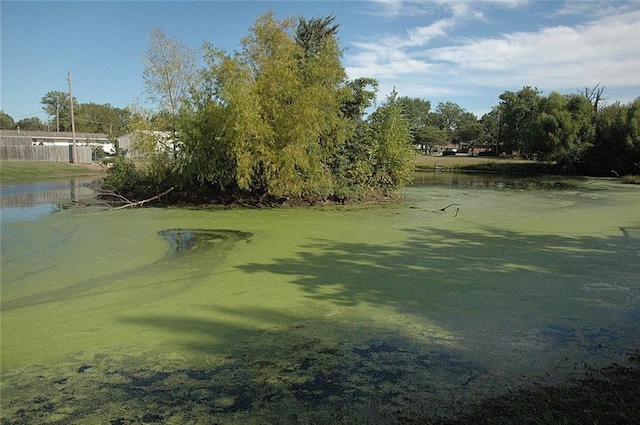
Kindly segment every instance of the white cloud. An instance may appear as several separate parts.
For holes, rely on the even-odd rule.
[[[462,70],[468,77],[483,85],[528,84],[543,84],[556,87],[567,87],[571,81],[580,82],[578,86],[598,83],[606,77],[609,85],[636,85],[640,83],[640,47],[638,40],[640,29],[640,10],[602,19],[573,27],[562,26],[546,28],[536,32],[522,32],[507,34],[500,37],[471,40],[459,45],[430,49],[425,52],[425,59],[445,63]]]
[[[565,1],[562,5],[555,13],[556,16],[588,16],[592,18],[599,18],[614,14],[615,15],[635,10],[637,10],[637,1],[622,2],[618,0],[593,0],[591,1]]]
[[[418,92],[421,82],[426,86],[440,85],[442,93],[483,88],[511,89],[528,85],[556,89],[575,89],[600,83],[608,87],[640,86],[640,9],[624,5],[613,14],[610,3],[603,4],[599,11],[593,10],[592,20],[576,25],[553,26],[530,32],[515,32],[480,38],[447,38],[456,27],[462,25],[465,19],[476,19],[479,15],[470,1],[456,6],[457,2],[441,1],[452,6],[451,16],[422,27],[410,29],[404,34],[382,37],[378,40],[355,44],[351,54],[345,55],[349,77],[367,76],[381,79],[381,86],[394,84],[400,88],[412,87],[412,94]],[[524,2],[518,0],[504,0],[499,4],[513,8]],[[436,41],[450,44],[437,47],[429,47]],[[396,2],[393,6],[400,10],[406,2]]]
[[[417,73],[428,72],[432,65],[424,61],[412,58],[408,53],[389,44],[383,45],[378,45],[367,43],[360,43],[359,46],[362,51],[350,57],[351,62],[355,65],[346,68],[349,75],[354,78],[358,76],[367,76],[382,79],[391,79],[399,76]]]
[[[462,17],[471,15],[477,17],[482,15],[478,11],[478,7],[494,5],[509,8],[518,7],[530,2],[532,0],[485,0],[481,1],[475,0],[374,0],[373,3],[378,6],[377,14],[382,16],[391,17],[414,16],[428,13],[428,11],[438,7],[447,9],[456,17]]]
[[[421,46],[428,43],[435,38],[445,36],[447,30],[455,25],[455,20],[451,19],[442,19],[430,25],[416,28],[409,31],[407,40],[403,45],[410,46]]]
[[[392,78],[396,75],[405,75],[421,70],[425,71],[435,68],[422,55],[416,54],[415,49],[429,45],[433,40],[445,38],[452,29],[469,19],[483,19],[482,13],[476,10],[474,6],[480,4],[471,0],[374,0],[374,4],[379,6],[378,14],[390,18],[408,16],[412,17],[426,15],[428,10],[443,8],[448,10],[450,16],[435,21],[426,25],[407,29],[405,34],[388,35],[380,37],[374,41],[351,43],[358,51],[347,58],[351,65],[347,67],[349,75],[366,75],[378,78]],[[493,3],[499,3],[509,7],[529,0],[490,0],[482,4]]]

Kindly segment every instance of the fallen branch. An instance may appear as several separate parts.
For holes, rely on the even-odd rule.
[[[145,199],[140,201],[131,201],[122,196],[118,194],[113,194],[118,198],[127,202],[126,204],[117,207],[113,207],[112,210],[118,210],[126,208],[133,208],[141,206],[148,202],[159,199],[160,197],[165,195],[174,190],[176,187],[172,187],[165,191],[150,198]]]

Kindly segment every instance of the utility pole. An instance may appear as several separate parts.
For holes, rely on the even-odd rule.
[[[73,158],[73,163],[76,164],[77,162],[77,154],[76,137],[75,128],[74,111],[74,107],[72,91],[72,86],[70,70],[68,72],[69,97],[70,99],[70,112],[71,118],[72,136],[73,148],[72,152]]]

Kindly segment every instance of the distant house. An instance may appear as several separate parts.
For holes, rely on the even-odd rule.
[[[114,153],[114,146],[105,134],[97,133],[75,133],[76,149],[73,149],[73,135],[69,132],[53,132],[6,130],[0,130],[0,160],[67,162],[92,163],[95,149],[101,149],[108,154]]]
[[[171,132],[165,131],[136,131],[117,137],[119,149],[127,151],[127,156],[137,156],[136,148],[138,144],[143,143],[147,145],[155,144],[157,151],[169,151],[173,150],[174,146],[173,140]]]

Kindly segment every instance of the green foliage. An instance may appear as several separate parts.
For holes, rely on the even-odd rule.
[[[431,107],[431,103],[427,100],[403,96],[397,98],[397,102],[402,108],[403,114],[409,125],[412,132],[420,129],[429,124],[429,115]]]
[[[115,168],[121,173],[155,188],[178,187],[184,198],[193,201],[250,198],[261,200],[294,199],[311,201],[360,197],[396,191],[410,181],[414,143],[428,147],[453,143],[483,142],[505,151],[518,150],[523,157],[552,162],[567,172],[591,170],[606,174],[608,168],[624,174],[637,173],[640,162],[640,105],[601,107],[602,89],[585,90],[584,94],[566,96],[555,92],[544,98],[538,88],[524,87],[516,92],[505,91],[500,97],[500,104],[481,119],[453,102],[440,102],[433,112],[428,100],[392,95],[364,121],[363,116],[375,101],[378,82],[367,77],[348,82],[337,38],[338,28],[333,15],[323,18],[276,19],[272,12],[258,18],[238,51],[230,54],[204,43],[202,69],[196,69],[194,52],[158,31],[153,31],[144,75],[149,95],[161,106],[151,117],[133,113],[128,124],[138,134],[135,149],[139,161],[131,168]],[[87,116],[100,105],[88,104],[78,109]]]
[[[131,111],[127,108],[122,109],[113,107],[109,104],[81,103],[74,109],[76,126],[78,131],[90,133],[103,133],[108,135],[119,136],[126,133],[129,127],[129,122],[131,118]]]
[[[532,157],[535,153],[535,149],[529,145],[532,139],[531,134],[535,130],[534,120],[537,119],[541,92],[536,88],[532,88],[527,86],[517,92],[506,91],[500,97],[501,101],[498,112],[499,116],[498,143],[502,145],[504,150],[509,150],[513,149],[518,150],[523,157],[527,158]]]
[[[231,146],[228,139],[224,137],[223,129],[220,124],[224,122],[226,110],[219,103],[207,101],[190,111],[184,111],[180,117],[178,130],[181,140],[181,147],[176,159],[176,170],[183,186],[190,188],[203,198],[216,199],[225,198],[232,195],[237,189],[235,178],[236,163],[232,153]]]
[[[633,184],[640,185],[640,175],[625,175],[622,181],[625,183],[629,184]]]
[[[374,142],[373,161],[373,177],[375,184],[386,192],[394,191],[410,183],[413,169],[413,158],[415,154],[412,144],[413,140],[410,127],[403,114],[403,107],[397,102],[397,94],[395,90],[387,98],[386,102],[371,116],[370,121],[371,138]]]
[[[119,136],[129,131],[129,122],[132,116],[131,111],[127,108],[117,108],[108,104],[80,103],[74,98],[74,111],[76,131],[88,133],[102,133],[114,136]],[[50,129],[63,131],[71,131],[70,99],[67,93],[58,91],[50,91],[42,98],[43,110],[49,115]],[[46,130],[47,126],[36,117],[23,120],[29,120],[20,127],[31,130]]]
[[[640,174],[640,97],[633,102],[627,105],[616,103],[605,107],[598,111],[595,121],[595,134],[593,146],[585,157],[584,170],[593,174],[611,176],[616,173],[620,175],[631,174]]]
[[[435,112],[435,122],[439,124],[441,129],[454,133],[466,125],[472,124],[477,122],[475,115],[467,111],[463,108],[453,102],[442,102],[437,105]]]
[[[160,105],[162,111],[166,111],[172,116],[176,116],[182,103],[187,97],[195,76],[195,54],[188,48],[174,39],[167,37],[161,29],[153,29],[150,35],[148,53],[142,58],[144,65],[143,77],[146,88],[146,92],[150,99]]]
[[[13,128],[19,128],[20,130],[31,131],[42,131],[47,130],[46,124],[41,121],[38,117],[28,117],[30,118],[25,118],[19,121],[14,124]]]
[[[486,145],[498,145],[500,137],[501,115],[501,106],[494,106],[491,111],[483,115],[479,121],[483,128],[482,133],[481,141]]]
[[[460,143],[470,142],[475,143],[483,139],[484,134],[484,126],[474,117],[474,119],[467,122],[462,122],[456,129],[453,134],[453,141]]]
[[[637,98],[634,102],[629,105],[627,113],[627,123],[628,133],[625,139],[625,144],[626,164],[624,164],[624,173],[629,173],[640,174],[640,98]]]
[[[373,105],[377,95],[378,87],[378,81],[372,78],[359,78],[352,81],[347,82],[345,87],[343,99],[341,101],[341,111],[343,116],[357,122],[361,120],[366,110]]]
[[[608,176],[640,173],[640,99],[628,105],[613,104],[602,108],[602,89],[597,86],[593,90],[585,89],[584,93],[566,96],[553,91],[548,97],[541,96],[539,90],[525,87],[518,92],[505,92],[500,97],[502,103],[483,118],[485,141],[498,143],[506,147],[515,146],[523,157],[554,162],[564,171]]]
[[[302,18],[294,33],[294,20],[277,21],[270,13],[258,19],[250,35],[242,40],[242,51],[234,57],[226,55],[211,46],[206,46],[208,67],[204,75],[211,94],[211,101],[219,105],[221,118],[217,122],[221,123],[219,138],[234,165],[235,181],[238,188],[261,197],[320,199],[332,196],[335,181],[331,166],[335,164],[333,156],[345,142],[352,126],[342,113],[343,104],[341,100],[350,97],[343,85],[345,73],[340,62],[341,54],[334,36],[337,27],[331,25],[332,19],[306,21]],[[368,83],[363,80],[354,92],[367,98],[363,93]],[[349,100],[356,105],[355,96]]]
[[[432,125],[427,125],[412,132],[415,142],[426,146],[430,149],[436,146],[446,146],[450,141],[448,132],[439,128],[438,126]]]
[[[43,110],[48,114],[56,125],[56,130],[59,122],[59,131],[71,131],[71,124],[70,101],[68,93],[57,91],[50,91],[42,98],[41,102],[43,106]],[[74,97],[74,105],[78,103]]]
[[[0,111],[0,129],[10,129],[14,128],[14,119],[3,111]]]
[[[416,98],[400,97],[396,100],[402,107],[403,114],[409,125],[415,143],[421,145],[428,150],[435,146],[445,146],[451,143],[464,143],[482,138],[483,127],[478,121],[476,116],[453,102],[442,102],[437,105],[434,111],[431,111],[431,103],[427,100]]]
[[[304,51],[304,56],[308,59],[316,56],[323,51],[327,41],[335,37],[338,31],[339,25],[332,25],[335,19],[335,15],[331,15],[324,18],[313,18],[308,21],[303,17],[300,18],[295,33],[295,41]]]
[[[549,161],[555,161],[563,167],[569,169],[579,162],[584,156],[585,152],[591,147],[595,134],[595,128],[593,124],[594,112],[590,102],[585,98],[579,95],[565,96],[553,91],[548,98],[541,98],[539,102],[539,113],[532,123],[532,129],[528,132],[525,145],[529,154],[542,160]]]
[[[129,126],[135,130],[135,163],[114,163],[110,184],[134,191],[129,182],[138,180],[148,187],[163,188],[176,186],[183,199],[195,202],[235,199],[249,197],[262,201],[293,199],[309,201],[350,198],[395,190],[408,182],[411,168],[411,135],[394,95],[375,115],[376,119],[366,123],[361,118],[376,98],[377,81],[365,78],[347,82],[336,35],[338,29],[333,16],[308,20],[304,18],[277,20],[271,12],[259,17],[242,42],[240,51],[228,54],[207,43],[203,47],[205,66],[194,75],[183,77],[189,84],[189,94],[174,89],[171,96],[167,85],[150,78],[184,69],[174,64],[191,63],[190,54],[156,33],[147,60],[146,78],[156,99],[171,99],[152,120],[143,113],[135,114]],[[170,131],[161,134],[157,130],[162,127]]]

